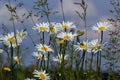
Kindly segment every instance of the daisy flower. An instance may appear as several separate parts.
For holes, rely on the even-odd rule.
[[[65,22],[63,21],[60,25],[60,27],[64,30],[65,29],[76,28],[76,26],[72,23],[74,22],[68,22],[70,21]]]
[[[50,76],[45,72],[47,71],[41,71],[35,70],[33,73],[35,78],[36,77],[37,77],[42,80],[50,80]]]
[[[20,59],[16,56],[13,57],[13,58],[17,64],[20,64]]]
[[[75,36],[78,36],[74,33],[73,35],[70,31],[70,33],[64,32],[62,32],[58,34],[57,37],[58,38],[69,41],[71,40],[72,41],[73,40]]]
[[[85,51],[89,52],[88,43],[89,42],[84,42],[84,41],[80,43],[77,43],[77,45],[74,45],[75,49],[75,51],[87,50]]]
[[[12,70],[8,67],[4,67],[3,70],[7,71],[11,71]]]
[[[6,35],[1,37],[0,40],[6,45],[10,47],[11,47],[11,45],[12,43],[12,47],[14,47],[15,49],[16,45],[19,45],[18,41],[17,43],[14,36],[14,33],[12,32],[10,33],[9,33]]]
[[[50,34],[54,34],[59,32],[63,29],[59,26],[59,23],[54,23],[53,21],[50,25],[49,30]]]
[[[2,42],[9,47],[11,47],[11,43],[12,45],[13,49],[14,48],[17,46],[19,46],[22,41],[27,34],[27,32],[22,30],[21,32],[17,31],[16,35],[16,39],[14,33],[14,32],[9,33],[6,35],[0,36],[0,41]]]
[[[112,25],[110,23],[106,22],[98,22],[97,25],[92,27],[92,29],[98,31],[98,32],[103,31],[109,30],[110,29]]]
[[[36,46],[37,50],[45,53],[48,52],[54,52],[52,48],[49,48],[51,47],[44,44],[37,44]]]
[[[57,42],[59,44],[64,44],[64,40],[60,39],[58,39]]]
[[[104,46],[104,44],[100,44],[98,40],[99,39],[94,39],[96,40],[91,40],[93,41],[89,42],[88,47],[89,47],[91,52],[97,53],[98,51],[102,51],[102,50]]]
[[[37,58],[38,59],[42,59],[43,58],[43,54],[37,52],[33,52],[33,56]]]
[[[35,24],[37,25],[33,27],[33,29],[38,31],[39,32],[46,32],[44,31],[49,32],[49,23],[43,23],[45,22],[37,24]]]
[[[27,31],[22,30],[20,33],[18,30],[16,36],[18,41],[22,42],[22,41],[25,37],[27,35]]]
[[[62,54],[58,54],[58,56],[54,57],[53,56],[53,61],[55,61],[61,63],[63,59],[63,55]],[[67,60],[68,56],[69,55],[65,55],[64,58],[64,60]]]
[[[37,79],[27,78],[25,79],[23,80],[35,80]]]

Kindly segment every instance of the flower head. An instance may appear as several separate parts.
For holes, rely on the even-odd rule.
[[[59,26],[59,23],[55,23],[53,21],[50,25],[50,26],[49,30],[50,34],[54,34],[59,32],[63,29]]]
[[[2,68],[6,71],[10,71],[12,70],[8,67],[7,67]]]
[[[102,44],[97,40],[99,39],[94,39],[96,40],[91,40],[93,41],[89,42],[88,47],[89,47],[91,52],[97,53],[98,51],[102,51],[102,50],[104,46],[104,44]]]
[[[35,70],[33,73],[35,78],[36,77],[37,77],[42,80],[50,80],[50,76],[45,72],[47,71],[41,71]]]
[[[88,43],[89,42],[84,42],[84,41],[80,43],[77,43],[77,45],[74,45],[76,51],[85,50],[88,52],[89,52]]]
[[[110,29],[112,25],[110,23],[106,22],[98,22],[97,25],[92,27],[93,30],[100,31],[105,31]]]
[[[49,48],[51,47],[44,44],[37,44],[36,49],[37,47],[37,50],[45,53],[46,52],[54,52],[53,49]]]
[[[18,43],[19,46],[19,43],[17,42],[16,41],[15,36],[14,38],[14,33],[12,32],[10,33],[8,33],[8,34],[1,37],[0,40],[6,45],[10,47],[11,47],[11,43],[12,45],[12,47],[16,47],[17,43]]]
[[[20,59],[16,56],[14,57],[13,58],[17,64],[20,64]]]
[[[64,40],[62,39],[58,39],[57,42],[59,44],[64,44]]]
[[[9,33],[5,35],[0,36],[0,38],[1,42],[2,42],[9,47],[11,47],[11,45],[14,49],[15,47],[21,45],[19,44],[23,42],[22,41],[27,34],[27,32],[22,30],[20,33],[18,30],[16,34],[14,34],[14,32]]]
[[[43,58],[43,54],[37,52],[33,52],[33,56],[37,58],[38,59],[42,59]]]
[[[71,40],[72,41],[73,40],[75,36],[78,36],[75,34],[70,33],[72,32],[68,33],[66,32],[62,32],[58,34],[57,37],[58,38],[69,41]]]
[[[17,31],[16,37],[19,42],[20,42],[24,39],[27,34],[27,31],[21,30],[23,31],[18,32],[20,31]]]
[[[37,24],[35,24],[37,25],[33,27],[33,29],[38,31],[39,32],[46,32],[44,31],[49,32],[49,23],[43,23],[45,22]]]
[[[54,57],[53,56],[53,61],[56,61],[60,63],[63,61],[63,55],[62,54],[58,54],[58,56]],[[68,55],[65,55],[64,58],[64,60],[67,60],[68,59]]]
[[[63,21],[61,25],[60,23],[60,27],[64,30],[65,29],[76,28],[76,26],[72,23],[74,22],[68,22],[70,21],[66,22]]]

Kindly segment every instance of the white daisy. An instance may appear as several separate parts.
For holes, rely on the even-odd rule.
[[[98,31],[98,32],[103,31],[109,30],[112,26],[110,23],[106,22],[98,22],[97,25],[92,27],[92,29]]]
[[[33,56],[37,58],[38,59],[42,59],[43,58],[43,54],[37,52],[33,52]]]
[[[14,56],[13,58],[17,64],[20,64],[21,61],[20,60],[21,56],[19,59],[18,56]]]
[[[43,23],[45,22],[37,24],[35,24],[37,25],[33,27],[33,29],[38,31],[39,32],[46,32],[44,31],[49,32],[49,23]]]
[[[6,35],[1,37],[3,38],[0,38],[3,43],[8,46],[9,46],[10,48],[12,43],[12,47],[16,47],[16,45],[19,45],[19,42],[16,42],[16,40],[14,36],[14,33],[13,32],[9,33]]]
[[[21,32],[17,31],[16,37],[19,42],[23,42],[22,41],[25,37],[27,35],[27,31],[22,30]]]
[[[98,51],[102,51],[102,50],[104,46],[104,44],[100,44],[100,41],[99,43],[98,39],[94,40],[93,39],[90,43],[89,41],[88,47],[89,47],[91,52],[97,53]]]
[[[58,54],[58,56],[54,57],[53,56],[53,61],[55,61],[61,63],[63,59],[63,55],[62,54]],[[68,55],[65,55],[64,58],[64,60],[67,60],[68,59]]]
[[[50,34],[54,34],[59,32],[63,29],[59,26],[59,23],[55,23],[53,21],[50,25],[50,26],[49,30]]]
[[[22,30],[21,32],[17,31],[16,35],[16,39],[14,33],[14,32],[9,33],[6,35],[4,35],[0,36],[0,41],[2,42],[9,47],[11,47],[11,43],[12,45],[13,49],[14,48],[17,46],[19,46],[22,41],[27,34],[27,32]]]
[[[37,44],[36,46],[37,50],[45,53],[46,52],[54,52],[52,48],[49,48],[51,47],[44,44]]]
[[[45,72],[47,71],[41,71],[35,70],[33,73],[35,78],[36,77],[37,77],[42,80],[50,80],[50,76]]]
[[[35,80],[37,79],[27,78],[25,79],[23,80]]]
[[[61,25],[60,23],[60,27],[64,30],[65,29],[76,28],[76,26],[72,23],[74,22],[68,22],[70,21],[65,22],[63,21]]]
[[[75,36],[76,36],[78,35],[74,33],[73,35],[70,31],[70,33],[64,32],[62,32],[58,34],[57,37],[58,38],[69,41],[70,39],[72,41],[73,40]]]
[[[84,42],[84,41],[80,43],[77,43],[77,45],[74,45],[75,49],[75,51],[86,50],[88,52],[89,52],[88,43],[89,42]]]
[[[64,44],[65,41],[62,39],[58,39],[57,42],[59,44]]]

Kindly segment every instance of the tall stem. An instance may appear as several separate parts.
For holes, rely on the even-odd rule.
[[[63,0],[60,0],[61,8],[63,21],[65,21],[65,18],[63,6]]]
[[[13,70],[14,72],[13,67],[13,51],[12,42],[11,44],[11,48],[10,46],[11,50],[11,61],[9,62],[11,62],[10,66],[11,70],[11,80],[14,80],[14,74]]]
[[[99,73],[101,70],[101,61],[102,53],[103,52],[99,51],[100,57],[99,68]],[[101,31],[101,45],[103,42],[103,31]]]

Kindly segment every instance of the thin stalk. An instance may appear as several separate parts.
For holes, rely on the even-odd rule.
[[[93,55],[94,53],[92,51],[91,55],[92,53],[91,58],[90,65],[90,69],[89,70],[91,75],[92,70],[92,66],[93,60]]]
[[[65,76],[64,77],[65,71],[64,58],[65,54],[67,45],[67,41],[65,41],[63,48],[62,55],[63,53],[62,59],[61,68],[61,72],[62,76],[61,74],[62,78],[63,80]]]
[[[40,63],[40,69],[44,68],[42,66],[44,59],[44,54]]]
[[[11,70],[11,80],[14,80],[14,74],[13,70],[14,72],[13,67],[13,51],[12,42],[11,44],[11,48],[10,46],[11,50],[11,62],[10,60],[11,64],[10,66]]]
[[[86,51],[84,50],[83,49],[82,61],[81,69],[83,73],[84,65],[85,55]]]
[[[74,46],[74,41],[72,42],[72,46],[71,57],[71,71],[72,69],[73,62],[73,58]]]
[[[61,8],[63,21],[65,21],[65,18],[63,5],[63,0],[60,0]]]
[[[46,71],[50,70],[49,69],[49,65],[50,57],[50,53],[48,51],[48,55],[46,56],[48,56],[47,65],[47,70]]]
[[[99,68],[99,73],[101,70],[101,61],[102,53],[103,52],[99,51],[100,57]],[[101,45],[103,42],[103,31],[101,31]]]
[[[44,32],[42,32],[42,41],[43,39],[42,44],[44,45],[45,40],[44,39]]]
[[[1,66],[0,75],[2,80],[3,80],[3,73],[1,65],[0,68]]]
[[[98,76],[99,74],[99,56],[100,56],[98,51],[97,56],[97,62],[96,66],[97,65],[96,69]]]

